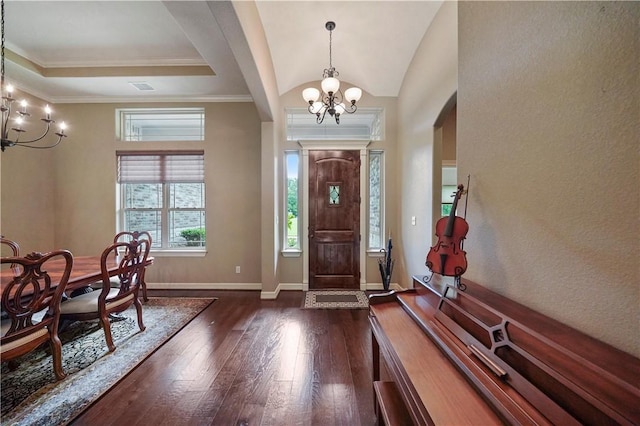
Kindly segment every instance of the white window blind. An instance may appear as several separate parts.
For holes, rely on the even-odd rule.
[[[145,151],[138,152],[132,151],[117,151],[118,164],[117,177],[118,183],[188,183],[204,181],[204,151],[155,152]]]

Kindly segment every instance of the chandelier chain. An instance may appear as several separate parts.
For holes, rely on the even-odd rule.
[[[330,62],[329,67],[330,69],[333,68],[332,65],[332,30],[330,30],[330,35],[329,40],[330,38],[329,49],[329,54]],[[4,40],[4,35],[3,38]]]
[[[328,22],[326,29],[327,28],[330,34],[329,39],[329,68],[324,69],[323,76],[323,78],[332,77],[337,77],[339,76],[339,72],[333,67],[332,62],[332,33],[333,29],[336,25],[332,23],[331,27]]]

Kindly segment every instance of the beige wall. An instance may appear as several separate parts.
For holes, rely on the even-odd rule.
[[[637,2],[464,2],[459,7],[458,178],[471,174],[468,217],[470,228],[465,246],[470,261],[466,276],[520,302],[635,355],[640,355],[640,271],[638,265],[639,236],[638,215],[640,202],[638,137],[639,133],[640,64],[640,8]]]
[[[261,269],[262,298],[276,298],[279,290],[279,252],[280,242],[278,235],[280,203],[278,201],[278,171],[282,162],[278,155],[278,132],[273,122],[263,122],[262,127],[261,158],[261,204],[262,214],[260,247],[262,256]]]
[[[452,110],[446,115],[444,122],[442,125],[442,160],[445,164],[450,165],[455,164],[456,160],[457,114],[457,108],[455,105]]]
[[[117,143],[115,136],[115,109],[120,106],[132,107],[149,105],[79,104],[55,106],[68,119],[70,136],[58,147],[51,150],[19,152],[17,147],[2,154],[2,230],[30,249],[46,251],[54,247],[68,248],[76,255],[96,255],[111,241],[116,230],[115,213],[116,166],[115,149],[159,149],[193,148],[205,150],[208,253],[203,257],[157,257],[146,278],[151,283],[185,283],[189,284],[224,283],[250,284],[258,288],[261,282],[260,219],[260,139],[261,127],[254,104],[249,103],[215,103],[206,105],[206,142],[172,143]],[[235,274],[235,266],[241,266],[241,274]]]
[[[21,252],[25,254],[34,251],[46,251],[50,249],[57,248],[54,235],[55,221],[55,183],[52,150],[31,149],[20,147],[10,147],[0,154],[1,170],[0,201],[1,215],[0,234],[19,243]],[[29,111],[32,116],[25,128],[27,132],[22,134],[21,140],[32,139],[42,134],[43,128],[39,119],[41,115],[40,108],[30,106]],[[13,95],[17,99],[26,99],[30,105],[45,105],[43,101],[23,93],[17,92]],[[54,119],[60,115],[54,110]],[[58,131],[57,125],[52,131]]]
[[[442,133],[438,142],[434,134],[434,126],[444,107],[457,90],[457,6],[455,2],[444,2],[418,48],[402,85],[398,102],[398,141],[399,153],[397,167],[399,180],[396,191],[399,195],[398,214],[400,228],[398,244],[405,252],[396,262],[401,261],[404,267],[404,276],[399,278],[405,287],[411,286],[411,275],[423,276],[428,272],[424,263],[433,238],[432,223],[440,216],[432,214],[434,207],[434,188],[440,188],[442,147],[436,145],[441,143]],[[437,194],[438,204],[435,208],[439,212],[440,189]],[[416,218],[415,225],[412,224],[412,217]]]

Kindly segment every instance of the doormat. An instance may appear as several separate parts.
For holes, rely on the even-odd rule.
[[[331,290],[323,291],[316,290],[306,292],[303,303],[303,309],[368,309],[369,306],[368,299],[364,291],[340,290]]]

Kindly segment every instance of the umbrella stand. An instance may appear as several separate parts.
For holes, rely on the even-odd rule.
[[[392,246],[392,242],[391,238],[389,238],[386,250],[381,248],[381,252],[384,253],[384,258],[379,258],[378,263],[383,285],[384,290],[389,290],[390,282],[394,264],[394,261],[391,257]]]

